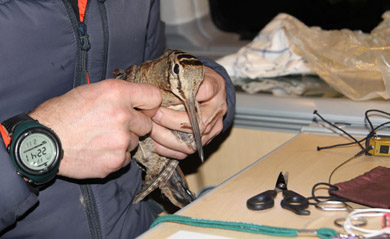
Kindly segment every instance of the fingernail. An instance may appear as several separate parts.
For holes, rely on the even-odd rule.
[[[162,114],[160,110],[158,110],[155,114],[152,119],[154,120],[152,121],[159,122],[162,116]]]

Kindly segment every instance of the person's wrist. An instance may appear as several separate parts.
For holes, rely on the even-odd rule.
[[[5,145],[18,174],[26,181],[30,184],[36,186],[43,186],[54,179],[58,169],[63,153],[60,140],[53,130],[43,125],[39,122],[26,114],[19,114],[6,120],[1,123],[2,129],[1,133],[3,138],[9,138],[7,143],[5,139]]]

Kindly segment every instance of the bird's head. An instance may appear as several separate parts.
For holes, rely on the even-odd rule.
[[[187,53],[181,51],[173,50],[168,53],[168,66],[169,68],[168,79],[170,90],[171,92],[184,102],[186,108],[189,115],[192,127],[194,134],[195,140],[199,155],[203,163],[203,153],[199,123],[200,117],[199,113],[198,104],[196,101],[195,96],[202,81],[204,76],[203,65],[201,61],[197,58]]]

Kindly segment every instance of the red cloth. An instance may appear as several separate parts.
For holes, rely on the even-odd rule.
[[[372,207],[390,209],[390,168],[379,166],[351,180],[335,184],[339,189],[330,191],[330,193],[353,202]]]

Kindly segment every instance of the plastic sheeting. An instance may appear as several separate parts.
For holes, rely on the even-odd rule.
[[[243,79],[257,79],[260,83],[265,82],[261,79],[266,78],[300,74],[316,74],[334,89],[352,100],[366,100],[377,98],[390,99],[390,12],[384,12],[383,21],[369,34],[358,31],[352,31],[347,29],[326,31],[318,27],[308,27],[294,17],[287,14],[279,14],[262,30],[252,42],[240,49],[237,53],[222,58],[217,61],[226,68],[234,83],[240,85]]]

